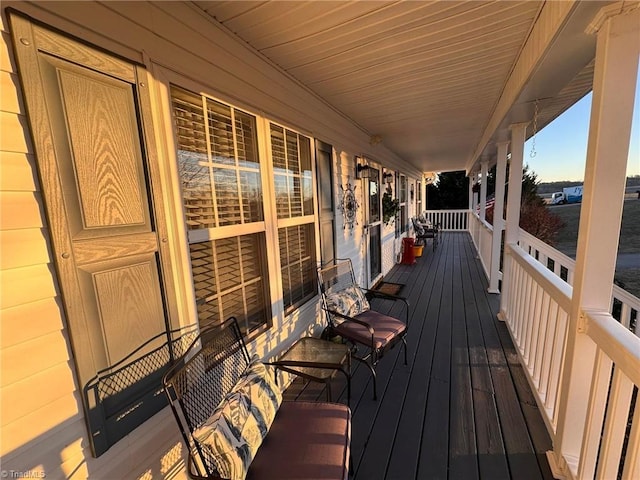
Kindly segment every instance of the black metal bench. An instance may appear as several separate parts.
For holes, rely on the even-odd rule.
[[[163,378],[164,388],[188,450],[188,473],[191,478],[225,479],[217,470],[214,455],[209,446],[199,442],[193,434],[210,419],[223,399],[231,393],[251,360],[236,321],[232,318],[220,326],[203,330],[182,358]],[[351,413],[347,405],[319,402],[282,402],[270,427],[249,467],[246,478],[255,480],[318,479],[347,479],[350,451]]]

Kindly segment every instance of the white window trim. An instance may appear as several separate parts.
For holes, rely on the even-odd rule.
[[[279,236],[278,231],[283,228],[313,223],[315,258],[317,263],[320,257],[319,234],[316,182],[316,150],[314,137],[299,129],[284,124],[274,119],[262,118],[266,133],[265,137],[268,149],[268,177],[270,185],[270,210],[272,215],[267,223],[273,226],[273,242],[274,249],[279,246]],[[310,142],[310,159],[312,176],[313,214],[287,218],[278,218],[274,183],[275,173],[272,152],[270,124],[271,124],[307,137]],[[275,260],[278,266],[277,271],[278,295],[272,298],[277,299],[276,305],[284,320],[293,316],[311,302],[317,301],[318,293],[316,288],[316,295],[287,312],[285,308],[283,295],[282,266],[278,250]],[[265,220],[267,219],[265,207]]]
[[[233,230],[234,235],[264,232],[266,244],[266,265],[269,283],[268,300],[271,305],[271,324],[274,329],[280,328],[301,311],[305,311],[312,302],[317,301],[317,295],[285,315],[283,296],[282,271],[279,255],[278,230],[284,227],[312,223],[314,235],[314,246],[316,259],[320,258],[317,204],[315,138],[303,128],[294,127],[285,124],[275,118],[269,118],[246,103],[232,97],[227,97],[211,87],[157,64],[151,64],[151,71],[156,81],[152,82],[152,91],[156,99],[153,112],[163,180],[166,186],[164,190],[169,238],[160,241],[167,241],[175,267],[174,272],[181,322],[185,325],[198,324],[198,316],[189,248],[190,242],[212,240],[228,237],[228,232]],[[170,90],[171,84],[199,94],[248,113],[256,118],[257,144],[259,158],[264,162],[259,166],[263,198],[264,221],[238,225],[228,225],[209,230],[187,230],[179,175]],[[309,138],[312,176],[313,214],[278,220],[276,209],[273,160],[271,150],[270,127],[271,123]]]

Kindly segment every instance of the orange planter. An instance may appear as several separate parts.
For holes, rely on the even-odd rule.
[[[413,248],[413,253],[415,257],[421,257],[423,253],[423,250],[424,246],[422,245],[415,246],[415,245],[411,248]]]

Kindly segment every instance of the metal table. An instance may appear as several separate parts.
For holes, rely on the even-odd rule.
[[[337,371],[343,372],[347,381],[347,405],[350,401],[351,391],[351,359],[350,350],[347,345],[312,337],[303,337],[295,342],[279,359],[270,363],[277,368],[313,381],[326,383],[327,401],[332,401],[330,382]]]

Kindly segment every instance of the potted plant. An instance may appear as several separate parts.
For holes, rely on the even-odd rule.
[[[399,205],[399,200],[393,198],[393,194],[390,183],[388,184],[382,197],[383,222],[388,225],[394,221],[397,214],[400,208]]]

